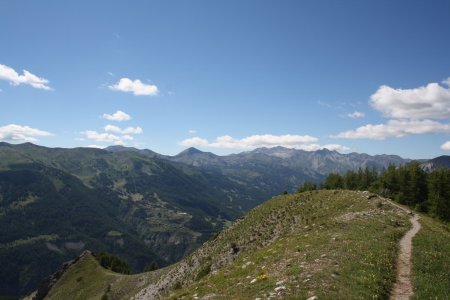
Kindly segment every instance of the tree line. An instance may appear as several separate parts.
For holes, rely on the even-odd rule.
[[[407,205],[419,211],[428,213],[445,221],[450,221],[450,169],[441,169],[435,170],[430,173],[425,172],[418,162],[413,162],[403,166],[397,166],[391,165],[386,169],[379,173],[375,168],[361,168],[357,171],[350,170],[344,174],[330,173],[326,178],[322,184],[318,185],[310,182],[306,182],[298,188],[298,192],[319,189],[317,188],[329,189],[367,190],[392,199],[399,203]]]

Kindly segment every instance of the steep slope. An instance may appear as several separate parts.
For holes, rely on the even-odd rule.
[[[178,263],[164,269],[139,275],[134,279],[128,276],[115,275],[134,282],[127,282],[131,289],[115,283],[118,278],[107,278],[106,271],[100,276],[101,280],[95,284],[102,287],[108,299],[128,299],[134,295],[133,299],[179,298],[230,299],[249,299],[271,297],[280,298],[284,297],[301,298],[316,296],[322,299],[386,298],[395,278],[395,264],[398,248],[398,241],[410,225],[406,213],[381,198],[370,197],[364,192],[332,191],[315,191],[299,194],[276,197],[259,206],[190,255]],[[77,284],[77,278],[84,275],[78,272],[76,267],[72,267],[65,273],[65,279],[58,282],[45,299],[53,299],[91,288],[93,283]],[[138,282],[142,282],[141,288],[136,288]],[[86,300],[91,295],[85,295]]]
[[[13,165],[10,170],[0,172],[0,262],[2,266],[0,273],[0,290],[3,295],[12,295],[23,294],[36,287],[43,277],[53,272],[65,261],[72,258],[85,249],[112,251],[127,259],[135,270],[153,260],[162,263],[161,259],[148,248],[131,227],[116,217],[120,212],[120,199],[99,193],[86,187],[76,178],[60,170],[34,163]]]
[[[429,172],[431,172],[438,169],[449,169],[450,167],[450,156],[446,156],[444,155],[445,156],[440,156],[433,159],[427,161],[421,164],[422,168],[426,171]]]
[[[4,224],[0,242],[0,264],[9,266],[0,273],[0,295],[19,295],[36,287],[37,282],[54,271],[62,261],[72,258],[88,247],[94,250],[106,250],[128,259],[136,272],[142,270],[149,261],[156,260],[160,266],[175,262],[198,247],[214,232],[221,230],[223,226],[263,200],[258,192],[236,183],[217,173],[199,170],[194,167],[154,157],[134,151],[116,152],[86,148],[67,149],[42,147],[31,144],[14,145],[0,143],[0,224]],[[66,249],[65,243],[69,243],[73,249]],[[115,224],[108,227],[104,224]],[[24,277],[19,273],[23,270]]]

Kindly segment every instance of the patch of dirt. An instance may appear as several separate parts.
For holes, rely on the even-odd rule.
[[[398,300],[409,299],[414,294],[412,285],[411,280],[411,274],[412,264],[411,260],[412,250],[412,239],[417,233],[420,230],[421,226],[419,222],[419,215],[415,214],[409,219],[413,226],[403,237],[400,242],[400,251],[399,256],[397,262],[397,277],[396,282],[392,291],[390,299],[394,300],[394,299]]]

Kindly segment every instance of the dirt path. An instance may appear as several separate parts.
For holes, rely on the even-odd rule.
[[[412,265],[411,261],[412,247],[412,239],[416,234],[420,230],[421,226],[419,222],[419,214],[415,214],[409,219],[413,226],[403,237],[400,242],[400,251],[399,256],[397,262],[397,277],[396,282],[391,293],[391,300],[395,299],[404,300],[402,299],[408,300],[413,294],[413,287],[411,281],[411,273]],[[404,211],[409,211],[403,208],[402,208]]]

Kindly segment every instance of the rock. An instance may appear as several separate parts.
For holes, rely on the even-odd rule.
[[[276,292],[281,291],[286,289],[286,287],[284,286],[279,286],[275,288],[274,291]]]
[[[328,256],[325,254],[323,254],[322,253],[321,258],[326,258]]]
[[[316,300],[319,298],[316,296],[311,296],[313,297],[310,297],[306,300]]]
[[[281,280],[277,282],[276,281],[276,286],[282,285],[285,281],[286,280]]]
[[[250,281],[251,285],[252,284],[256,282],[258,280],[256,278]]]

